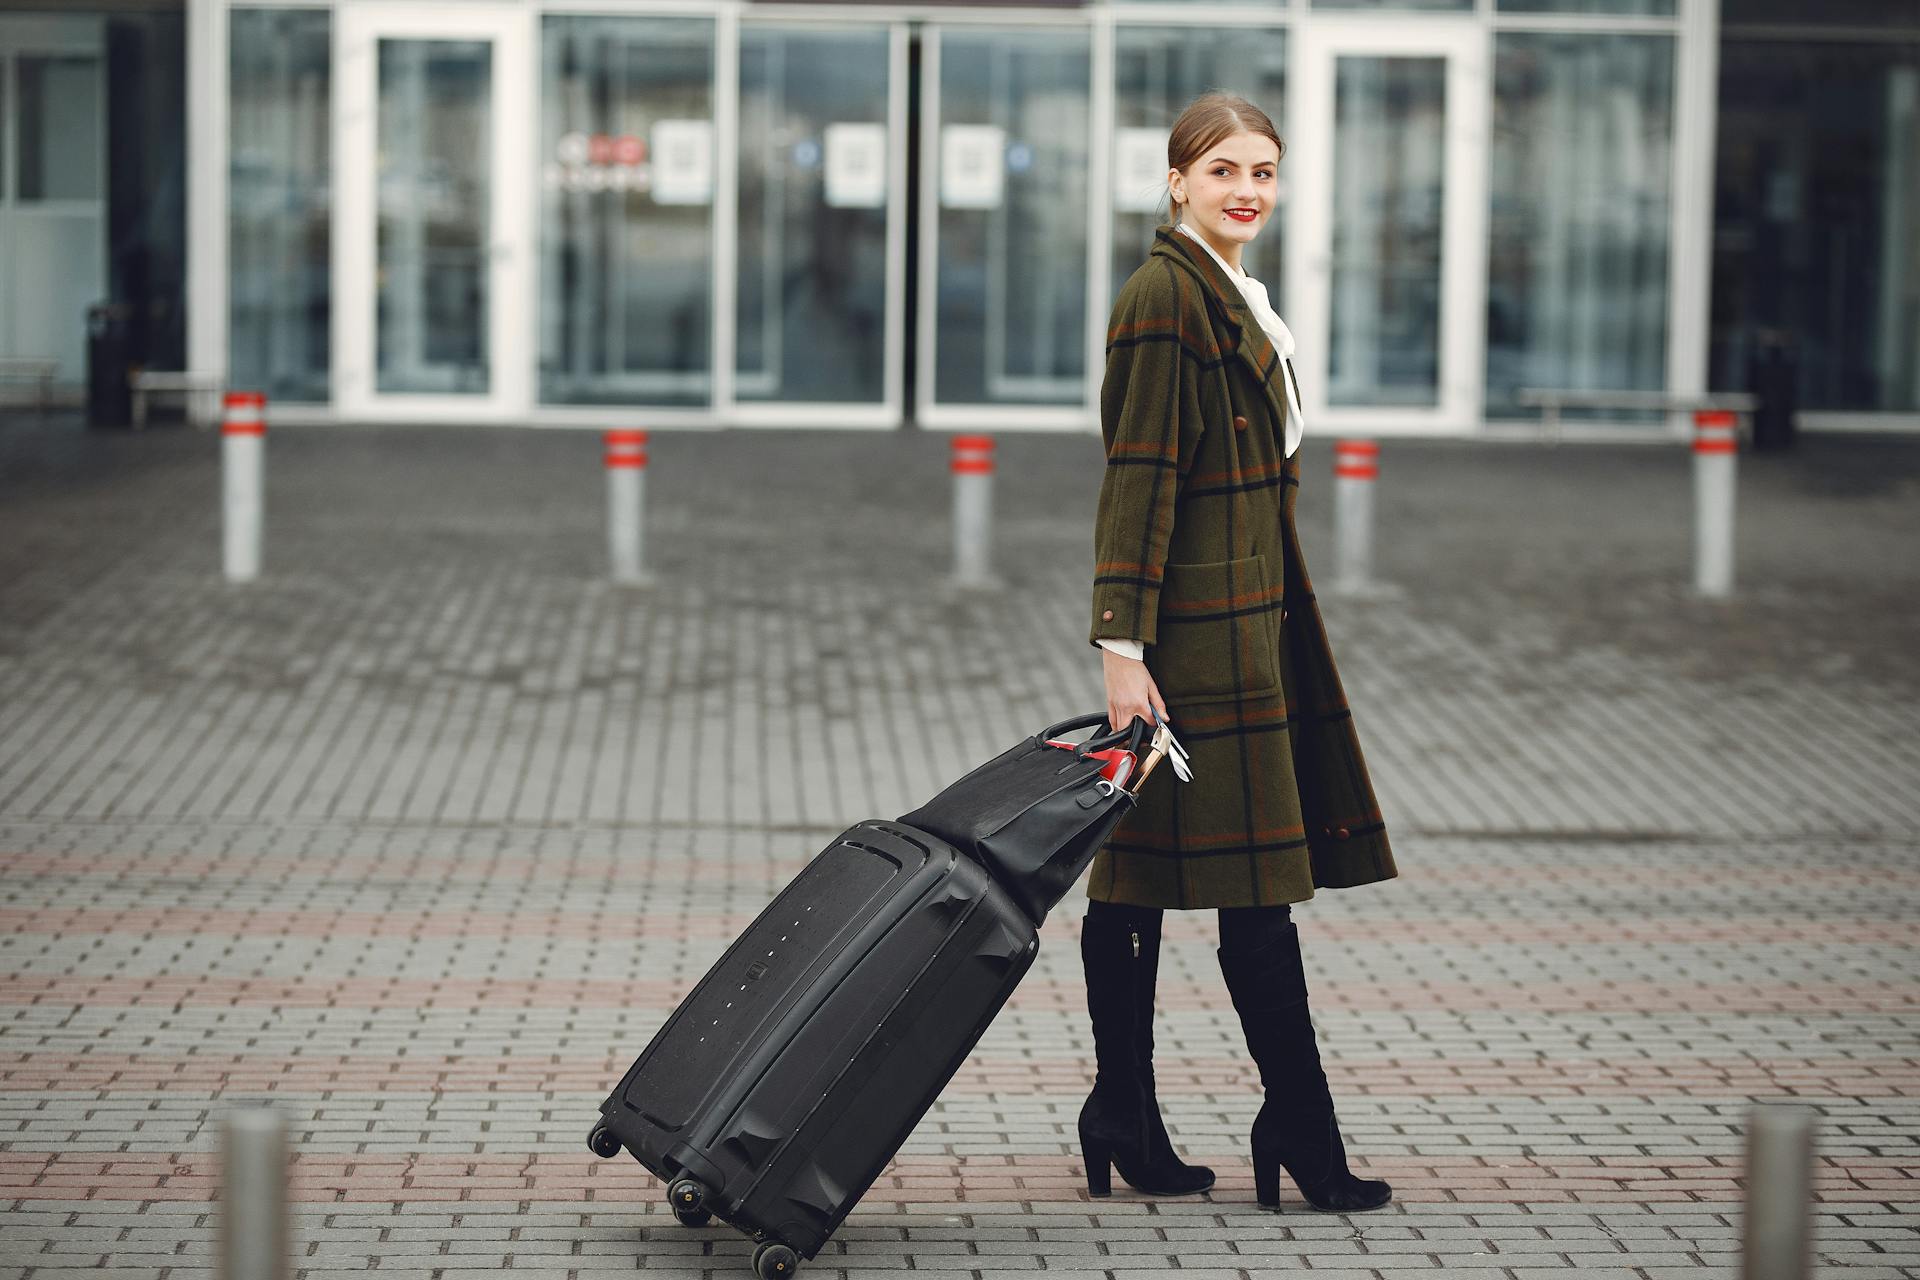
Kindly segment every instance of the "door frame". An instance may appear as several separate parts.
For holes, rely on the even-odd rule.
[[[334,9],[333,237],[331,334],[334,408],[341,417],[394,422],[524,420],[532,406],[536,302],[534,268],[537,184],[524,178],[534,172],[535,128],[525,105],[533,101],[534,10],[515,6],[443,6],[409,3],[376,6],[342,5]],[[488,285],[489,391],[480,394],[382,393],[376,387],[377,54],[378,41],[385,38],[483,40],[491,42],[491,174]]]
[[[1491,105],[1490,30],[1473,18],[1398,16],[1390,23],[1364,18],[1316,18],[1295,26],[1287,115],[1296,155],[1282,161],[1293,170],[1292,222],[1286,244],[1288,317],[1301,342],[1300,381],[1306,419],[1313,431],[1453,435],[1478,431],[1484,399],[1488,131]],[[1443,57],[1446,62],[1446,102],[1437,401],[1433,408],[1397,406],[1329,406],[1332,254],[1335,62],[1342,55]]]

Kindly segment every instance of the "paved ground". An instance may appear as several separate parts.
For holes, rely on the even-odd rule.
[[[215,440],[184,429],[106,436],[14,417],[0,428],[0,1273],[43,1277],[71,1267],[186,1276],[212,1265],[217,1119],[231,1104],[271,1098],[291,1121],[300,1271],[748,1274],[743,1237],[673,1225],[651,1176],[582,1147],[599,1098],[737,929],[842,825],[907,807],[1044,721],[1098,705],[1098,661],[1084,634],[1098,450],[1091,438],[1002,438],[997,559],[1006,590],[980,598],[948,591],[947,481],[940,437],[831,433],[656,437],[648,518],[659,587],[636,594],[603,583],[601,479],[591,436],[517,431],[277,430],[270,442],[268,577],[245,590],[218,581]],[[1356,1163],[1396,1184],[1392,1209],[1349,1219],[1255,1210],[1244,1142],[1259,1092],[1213,959],[1211,912],[1170,919],[1158,1073],[1175,1140],[1222,1175],[1205,1199],[1087,1201],[1073,1128],[1090,1061],[1071,898],[1048,925],[1034,975],[809,1276],[1040,1271],[1389,1277],[1409,1268],[1475,1276],[1723,1277],[1738,1267],[1741,1130],[1751,1103],[1801,1100],[1819,1111],[1819,1262],[1858,1278],[1920,1275],[1920,609],[1920,444],[1825,437],[1787,458],[1742,459],[1739,600],[1710,606],[1687,595],[1688,464],[1674,449],[1388,444],[1381,484],[1383,598],[1325,604],[1405,874],[1301,907],[1318,1022]],[[1328,564],[1329,447],[1309,444],[1303,536]]]

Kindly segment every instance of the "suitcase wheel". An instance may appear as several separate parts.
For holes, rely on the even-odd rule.
[[[705,1225],[711,1218],[711,1213],[704,1205],[706,1193],[702,1184],[692,1178],[680,1178],[671,1183],[668,1189],[668,1202],[677,1220],[683,1225],[696,1227]]]
[[[753,1257],[753,1265],[759,1280],[788,1280],[797,1273],[799,1262],[798,1254],[787,1245],[776,1242],[764,1242],[756,1248]]]
[[[603,1159],[610,1159],[621,1153],[622,1145],[617,1136],[605,1126],[596,1126],[589,1135],[588,1144],[590,1150],[597,1156]]]

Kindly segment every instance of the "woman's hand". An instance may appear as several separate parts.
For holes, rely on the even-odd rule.
[[[1125,657],[1102,647],[1108,719],[1111,727],[1116,731],[1128,728],[1136,716],[1152,727],[1155,723],[1155,713],[1164,721],[1170,722],[1164,702],[1153,678],[1143,661]]]

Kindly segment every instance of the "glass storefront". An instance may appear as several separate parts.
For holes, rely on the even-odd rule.
[[[1712,62],[1710,0],[1295,0],[1235,29],[1119,3],[1048,13],[845,13],[598,6],[323,3],[228,8],[219,284],[227,306],[218,350],[196,358],[322,418],[396,415],[581,424],[623,411],[661,425],[802,424],[1091,427],[1107,307],[1166,219],[1165,144],[1172,118],[1199,92],[1224,87],[1260,103],[1288,139],[1275,218],[1246,257],[1301,340],[1302,389],[1324,428],[1456,433],[1527,416],[1523,389],[1650,391],[1707,385],[1746,389],[1757,359],[1791,345],[1804,409],[1920,410],[1920,160],[1920,40],[1847,30],[1800,42],[1765,0],[1730,0],[1720,62],[1717,182],[1692,160],[1717,151],[1683,112]],[[102,70],[56,52],[8,63],[28,133],[33,102],[86,94]],[[15,202],[87,186],[64,149],[23,140],[6,175]],[[1699,259],[1714,220],[1711,317]],[[367,49],[367,71],[343,72],[341,48]]]
[[[1332,169],[1331,272],[1327,399],[1331,405],[1434,405],[1438,401],[1444,208],[1442,186],[1445,159],[1446,69],[1444,58],[1357,54],[1337,57],[1335,69]]]
[[[1666,386],[1675,48],[1672,36],[1502,32],[1496,38],[1490,188],[1486,393],[1488,415],[1515,415],[1520,388],[1654,391]]]
[[[938,36],[938,152],[922,158],[937,169],[937,226],[934,399],[937,404],[1081,404],[1085,398],[1089,159],[1090,41],[1086,31],[979,32],[947,28]]]
[[[713,128],[716,48],[715,22],[706,18],[548,16],[542,22],[541,51],[540,401],[553,404],[708,405],[713,391],[714,194],[719,145]]]
[[[1742,388],[1767,379],[1770,365],[1781,364],[1802,409],[1850,412],[1920,411],[1920,10],[1905,40],[1864,40],[1859,29],[1730,26],[1721,50],[1721,126],[1717,162],[1711,375],[1716,387]]]
[[[253,9],[233,13],[229,38],[228,256],[229,376],[236,385],[260,389],[274,400],[324,402],[329,398],[331,303],[331,149],[332,19],[329,11],[312,9]]]
[[[487,326],[490,312],[490,213],[496,176],[491,170],[494,49],[490,41],[382,37],[378,42],[376,122],[377,176],[375,247],[375,385],[377,393],[487,393],[492,377]]]
[[[887,247],[889,172],[890,33],[886,27],[835,29],[753,25],[741,31],[738,273],[734,393],[737,400],[879,404],[886,387]]]

